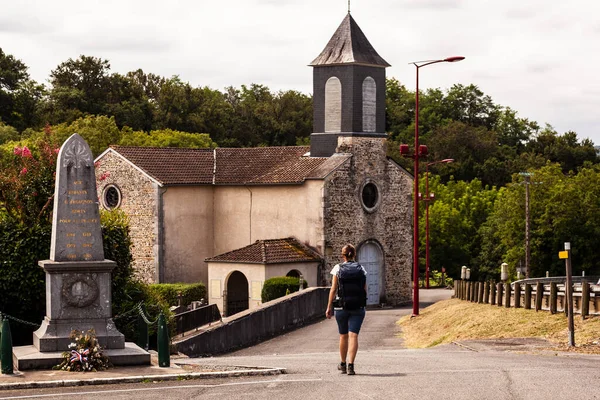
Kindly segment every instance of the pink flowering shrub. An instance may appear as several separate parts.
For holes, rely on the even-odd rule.
[[[6,218],[28,225],[43,221],[49,223],[51,214],[54,186],[54,180],[58,147],[48,126],[45,130],[46,135],[30,148],[26,146],[13,148],[12,154],[4,151],[0,156],[0,218]]]

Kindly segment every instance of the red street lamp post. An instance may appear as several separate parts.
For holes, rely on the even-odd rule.
[[[413,312],[412,316],[414,317],[419,315],[419,263],[419,257],[418,250],[419,246],[418,227],[418,212],[419,208],[418,203],[418,186],[419,154],[423,150],[422,155],[426,155],[426,146],[419,147],[419,69],[432,64],[444,62],[457,62],[462,60],[466,57],[458,56],[454,56],[443,59],[435,60],[418,61],[409,63],[415,65],[416,69],[415,113],[415,125],[414,164],[414,196],[413,237],[414,241],[413,248]],[[401,155],[404,147],[409,148],[405,145],[401,145]]]
[[[428,176],[428,169],[430,165],[442,163],[450,163],[454,161],[454,159],[445,159],[437,161],[431,162],[426,164],[426,172],[425,176],[426,180],[425,197],[421,200],[425,201],[426,207],[426,279],[426,289],[430,289],[429,280],[429,273],[430,269],[429,267],[430,263],[429,250],[429,203],[434,197],[434,193],[429,193]]]

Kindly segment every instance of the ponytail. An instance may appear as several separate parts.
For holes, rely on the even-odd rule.
[[[356,250],[354,246],[350,244],[346,244],[342,249],[342,254],[349,260],[354,260],[356,256]]]

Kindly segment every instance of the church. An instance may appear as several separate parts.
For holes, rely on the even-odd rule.
[[[332,267],[341,261],[341,248],[349,242],[357,247],[357,260],[367,269],[368,305],[403,304],[411,301],[412,240],[412,175],[386,156],[385,105],[387,62],[377,53],[349,12],[323,50],[312,62],[314,122],[309,146],[197,149],[111,146],[97,158],[96,177],[101,206],[107,209],[119,208],[129,216],[133,247],[134,267],[138,277],[148,283],[203,282],[207,288],[208,303],[217,304],[225,316],[261,305],[260,293],[265,280],[277,276],[300,276],[310,286],[330,285]]]

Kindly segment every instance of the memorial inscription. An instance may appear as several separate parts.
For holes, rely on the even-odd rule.
[[[97,194],[96,190],[94,166],[91,150],[83,138],[77,134],[73,134],[64,144],[59,152],[57,170],[50,259],[54,261],[99,261],[104,260]]]

